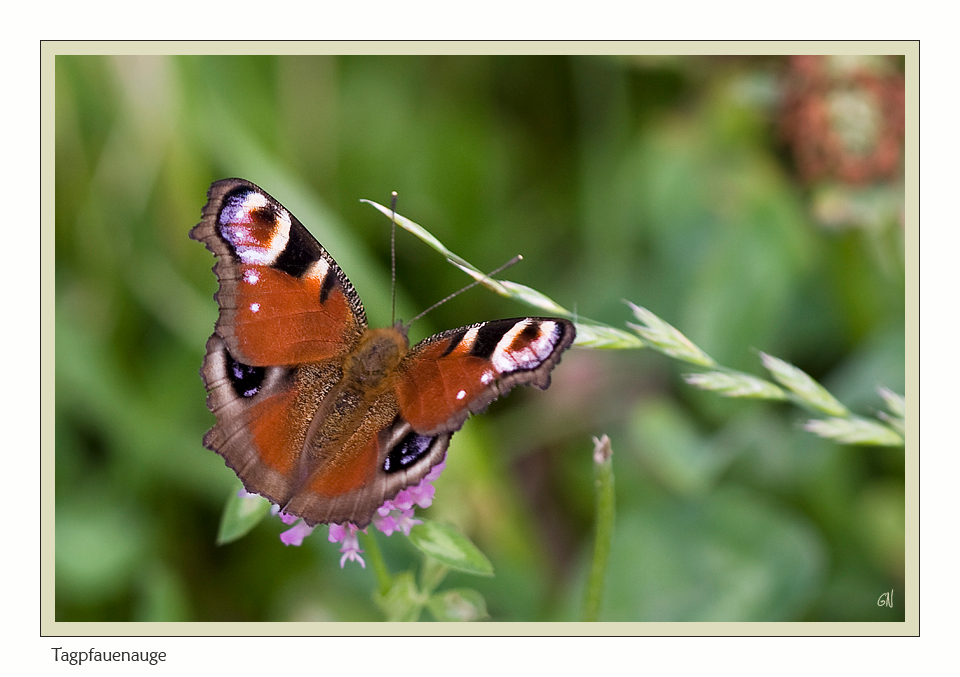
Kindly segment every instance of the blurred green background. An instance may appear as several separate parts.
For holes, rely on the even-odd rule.
[[[217,314],[211,253],[187,238],[213,180],[237,175],[259,184],[291,210],[337,259],[362,296],[372,326],[390,319],[389,222],[359,198],[388,203],[391,190],[400,192],[399,210],[478,267],[490,270],[519,252],[526,258],[504,276],[534,287],[581,314],[620,327],[632,319],[621,299],[645,306],[680,329],[722,364],[760,375],[759,349],[791,362],[813,375],[851,409],[866,416],[883,407],[875,386],[904,391],[903,58],[449,56],[239,57],[56,57],[56,621],[380,620],[373,573],[350,563],[344,570],[322,527],[298,549],[282,546],[276,518],[229,546],[214,545],[222,504],[240,484],[220,458],[200,445],[212,422],[198,370]],[[724,400],[684,385],[685,368],[652,351],[574,350],[566,354],[549,391],[517,390],[455,436],[429,517],[458,526],[492,559],[495,578],[448,577],[443,586],[480,589],[493,620],[579,620],[594,508],[591,436],[607,433],[613,441],[618,513],[602,620],[843,621],[904,620],[904,449],[834,445],[801,430],[807,414],[789,405]],[[398,233],[398,315],[408,319],[468,281],[430,249],[403,232]],[[529,314],[529,309],[476,288],[433,312],[411,329],[411,339],[485,319]],[[378,539],[392,571],[415,569],[420,560],[414,547],[398,535]],[[892,589],[894,608],[877,607],[878,597]]]

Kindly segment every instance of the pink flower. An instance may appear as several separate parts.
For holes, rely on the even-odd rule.
[[[404,511],[394,510],[385,515],[376,515],[373,519],[373,525],[381,532],[388,536],[397,531],[402,532],[405,536],[409,536],[410,530],[415,525],[423,522],[413,518],[414,513],[412,509]]]
[[[366,564],[360,555],[363,551],[359,548],[359,540],[357,534],[359,531],[352,523],[344,524],[331,524],[328,537],[329,542],[341,542],[342,545],[339,551],[343,554],[340,561],[341,568],[343,568],[347,560],[358,561],[364,569]]]
[[[330,524],[329,527],[328,540],[331,542],[339,542],[344,538],[346,531],[346,527],[342,524]]]
[[[439,477],[445,466],[445,460],[430,469],[429,473],[415,486],[403,489],[392,499],[386,501],[378,509],[372,521],[374,527],[387,536],[399,531],[408,537],[413,526],[423,523],[414,517],[415,507],[426,508],[432,504],[435,492],[432,482]],[[351,523],[329,525],[328,540],[333,543],[340,543],[342,556],[340,561],[341,569],[348,560],[358,562],[365,568],[357,535],[360,530]],[[279,516],[284,523],[293,526],[279,535],[283,544],[300,546],[304,538],[314,530],[301,521],[297,523],[298,517],[284,513],[278,506],[274,505],[271,513]]]
[[[445,467],[445,459],[432,468],[428,474],[424,478],[421,483],[421,486],[424,482],[431,483],[437,479],[438,479]]]
[[[304,522],[300,521],[289,529],[280,534],[281,541],[286,545],[300,546],[304,538],[312,533],[314,527],[308,525]]]
[[[392,503],[392,509],[396,509],[402,511],[411,509],[414,504],[410,489],[403,489],[390,501],[385,502],[384,506]],[[382,511],[383,506],[381,508]]]
[[[429,507],[432,503],[435,492],[435,487],[429,482],[424,481],[409,490],[408,491],[412,500],[418,507],[425,508]]]
[[[390,536],[394,531],[398,530],[397,519],[388,512],[386,515],[378,515],[374,517],[373,522],[374,526],[385,535]]]

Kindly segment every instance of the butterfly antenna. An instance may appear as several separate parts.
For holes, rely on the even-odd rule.
[[[411,326],[413,323],[438,307],[470,289],[480,284],[483,279],[475,280],[471,283],[445,297],[420,313],[407,323],[407,327]],[[508,261],[496,269],[487,274],[485,277],[490,278],[522,260],[523,256],[518,254]]]
[[[393,191],[391,199],[391,326],[395,323],[396,278],[396,261],[395,246],[396,224],[395,220],[398,195],[397,191]]]

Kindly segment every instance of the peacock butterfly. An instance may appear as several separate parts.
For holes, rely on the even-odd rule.
[[[288,210],[252,182],[234,178],[213,182],[200,221],[190,232],[190,237],[205,244],[218,258],[213,270],[219,281],[219,317],[207,345],[201,373],[216,422],[203,438],[204,446],[222,456],[249,492],[259,494],[308,523],[352,523],[361,529],[369,524],[379,506],[405,488],[416,484],[444,458],[451,437],[468,418],[520,383],[548,387],[551,371],[575,338],[575,326],[565,319],[532,317],[488,321],[436,334],[410,348],[405,325],[369,329],[359,296],[335,260]]]

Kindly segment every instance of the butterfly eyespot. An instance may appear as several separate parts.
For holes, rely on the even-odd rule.
[[[436,438],[422,435],[412,431],[390,450],[384,461],[383,468],[385,472],[389,473],[402,470],[412,465],[419,459],[428,452],[432,443]]]
[[[263,383],[266,373],[265,368],[246,365],[233,359],[228,353],[225,353],[227,362],[227,374],[233,388],[237,395],[244,398],[248,398],[252,397],[258,393]]]

